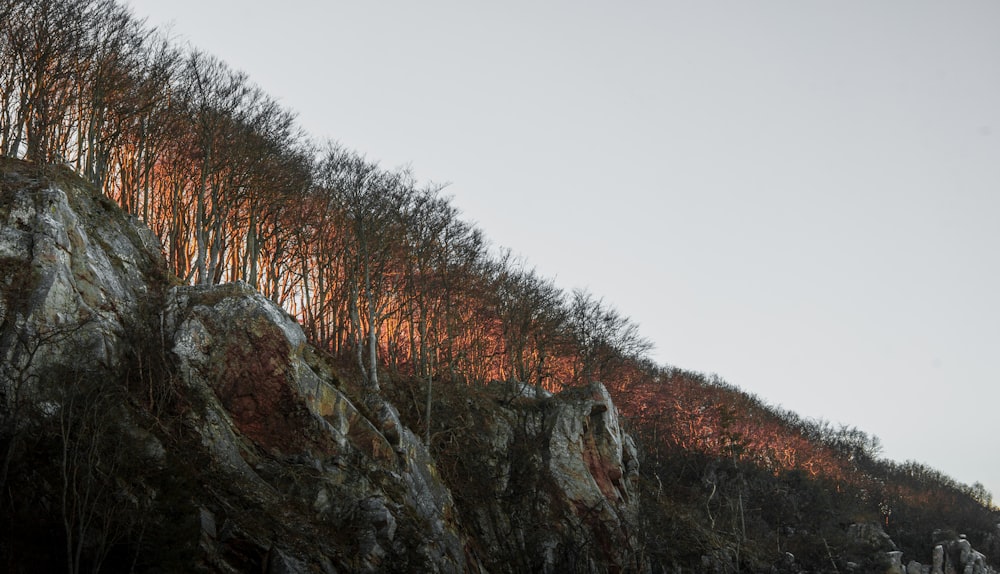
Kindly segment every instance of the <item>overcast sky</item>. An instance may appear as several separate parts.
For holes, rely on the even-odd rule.
[[[587,287],[639,323],[661,363],[709,373],[804,416],[853,425],[882,438],[888,458],[924,462],[966,483],[981,481],[1000,499],[1000,95],[1000,3],[993,1],[681,2],[469,1],[131,0],[136,14],[240,69],[291,110],[314,137],[335,139],[390,168],[409,164],[420,179],[446,183],[456,205],[496,243],[521,254],[562,288]]]

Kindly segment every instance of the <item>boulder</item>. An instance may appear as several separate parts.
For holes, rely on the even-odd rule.
[[[903,553],[900,551],[892,551],[887,553],[889,564],[884,574],[906,574],[902,563],[902,559]]]

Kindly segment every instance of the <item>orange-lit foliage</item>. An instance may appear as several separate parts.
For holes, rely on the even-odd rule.
[[[673,369],[666,369],[619,390],[623,411],[630,415],[655,443],[654,448],[698,452],[714,457],[749,463],[776,473],[800,469],[811,476],[846,482],[856,481],[859,465],[876,454],[878,442],[852,429],[835,429],[827,424],[801,420],[796,415],[767,406],[758,399],[716,379],[709,380],[699,374]]]

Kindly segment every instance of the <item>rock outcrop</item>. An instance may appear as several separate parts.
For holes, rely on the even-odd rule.
[[[985,556],[974,549],[964,535],[955,540],[947,540],[935,546],[933,552],[932,565],[928,567],[923,565],[922,569],[932,573],[981,574],[995,574],[996,570],[986,563]]]
[[[4,439],[12,437],[3,468],[30,460],[27,436],[37,448],[91,448],[104,453],[104,443],[115,448],[91,467],[70,468],[100,489],[99,521],[64,523],[86,564],[116,560],[150,570],[316,572],[643,571],[638,532],[637,455],[605,387],[597,384],[551,396],[544,393],[508,400],[483,391],[462,408],[480,410],[473,425],[452,418],[455,448],[434,459],[384,396],[338,373],[330,358],[308,345],[301,329],[284,311],[245,284],[172,287],[154,235],[66,171],[4,160],[0,192],[0,350]],[[11,480],[29,491],[23,507],[4,510],[12,516],[30,516],[36,505],[39,527],[60,531],[59,511],[74,495],[57,477],[68,468],[51,461]],[[106,422],[99,433],[71,424],[83,388],[102,399],[84,413]],[[78,380],[57,373],[82,372]]]
[[[57,168],[38,168],[8,159],[0,159],[0,353],[8,373],[25,371],[30,360],[33,371],[51,366],[70,365],[81,367],[81,362],[111,370],[120,366],[132,329],[145,313],[166,271],[156,238],[151,231],[123,213],[112,201],[93,193],[69,171]]]
[[[937,545],[933,548],[931,565],[925,565],[911,559],[903,568],[903,553],[898,551],[887,553],[890,564],[886,574],[995,574],[996,570],[986,563],[985,556],[972,548],[969,542],[963,536],[958,539],[947,541]]]
[[[341,384],[327,362],[308,346],[301,328],[285,312],[246,285],[237,283],[221,286],[173,288],[168,295],[164,324],[172,342],[185,392],[197,398],[202,407],[189,413],[189,421],[221,474],[252,496],[260,496],[277,507],[304,507],[307,516],[288,516],[284,527],[294,533],[297,521],[307,520],[332,527],[339,535],[337,542],[316,539],[308,555],[296,557],[279,539],[266,541],[285,555],[308,565],[328,561],[359,571],[405,568],[424,572],[462,572],[472,569],[465,559],[465,540],[459,530],[450,493],[437,477],[434,465],[420,441],[399,423],[394,408],[372,394],[357,405],[337,387]],[[307,471],[289,481],[288,467]]]
[[[903,551],[898,550],[895,543],[878,523],[859,523],[850,525],[847,532],[851,554],[864,554],[871,551],[884,559],[874,561],[885,563],[885,574],[995,574],[995,570],[987,563],[984,555],[974,549],[964,535],[949,539],[940,537],[940,532],[935,532],[935,539],[939,540],[930,553],[931,565],[923,564],[911,558],[908,561]]]
[[[484,561],[489,572],[640,571],[644,570],[638,533],[637,454],[631,437],[623,432],[616,409],[605,387],[598,383],[582,388],[570,389],[556,395],[525,393],[520,383],[494,383],[482,394],[466,394],[439,413],[442,434],[459,428],[465,437],[460,447],[443,450],[438,459],[450,477],[468,533],[483,549]]]

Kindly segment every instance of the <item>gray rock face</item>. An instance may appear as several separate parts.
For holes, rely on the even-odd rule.
[[[635,495],[627,476],[637,472],[637,455],[631,439],[622,429],[617,412],[606,388],[598,382],[584,389],[572,389],[561,394],[548,418],[546,427],[551,429],[549,437],[549,471],[554,480],[562,487],[568,499],[590,508],[610,504],[627,504]]]
[[[197,395],[204,407],[201,413],[191,413],[191,422],[222,472],[249,491],[271,493],[269,504],[294,504],[297,497],[308,500],[321,522],[344,523],[343,535],[355,553],[349,566],[354,571],[377,571],[388,561],[408,563],[416,570],[430,572],[462,572],[469,569],[465,559],[465,542],[451,516],[455,513],[449,491],[438,481],[432,460],[416,437],[401,425],[394,408],[376,395],[367,395],[358,407],[341,391],[330,367],[306,343],[301,328],[282,310],[244,284],[238,283],[213,287],[175,287],[168,296],[164,323],[178,358],[180,374],[188,392]],[[273,470],[277,463],[304,465],[314,469],[291,489],[283,483],[281,469]],[[317,541],[313,551],[327,558],[343,555],[343,546]],[[397,533],[404,524],[409,532],[422,532],[422,538],[401,540]],[[281,568],[294,568],[295,560],[281,554]]]
[[[17,163],[18,169],[0,169],[0,350],[7,373],[28,369],[36,371],[58,366],[115,369],[120,363],[130,327],[143,320],[150,297],[162,280],[165,267],[157,240],[148,229],[122,213],[111,201],[95,193],[76,178],[55,168],[39,168]],[[53,183],[53,176],[66,180],[61,184]]]
[[[467,440],[470,446],[443,464],[456,464],[468,481],[455,487],[462,498],[480,500],[480,504],[463,504],[463,519],[472,536],[486,548],[484,564],[490,572],[585,572],[644,571],[635,534],[638,530],[637,455],[631,437],[624,432],[615,407],[604,385],[596,383],[584,388],[571,389],[551,397],[523,396],[519,386],[512,390],[500,388],[505,383],[494,383],[488,391],[499,398],[499,404],[471,405],[472,412],[457,415],[478,421]]]
[[[635,542],[624,533],[633,531],[638,522],[638,497],[634,482],[638,474],[637,453],[631,437],[624,432],[615,407],[606,388],[601,383],[594,383],[585,388],[568,390],[558,395],[544,427],[548,432],[548,474],[563,503],[574,510],[567,517],[568,521],[579,520],[578,527],[588,523],[592,525],[585,536],[593,539],[602,558],[598,563],[621,568],[631,567],[629,550],[637,550]]]

